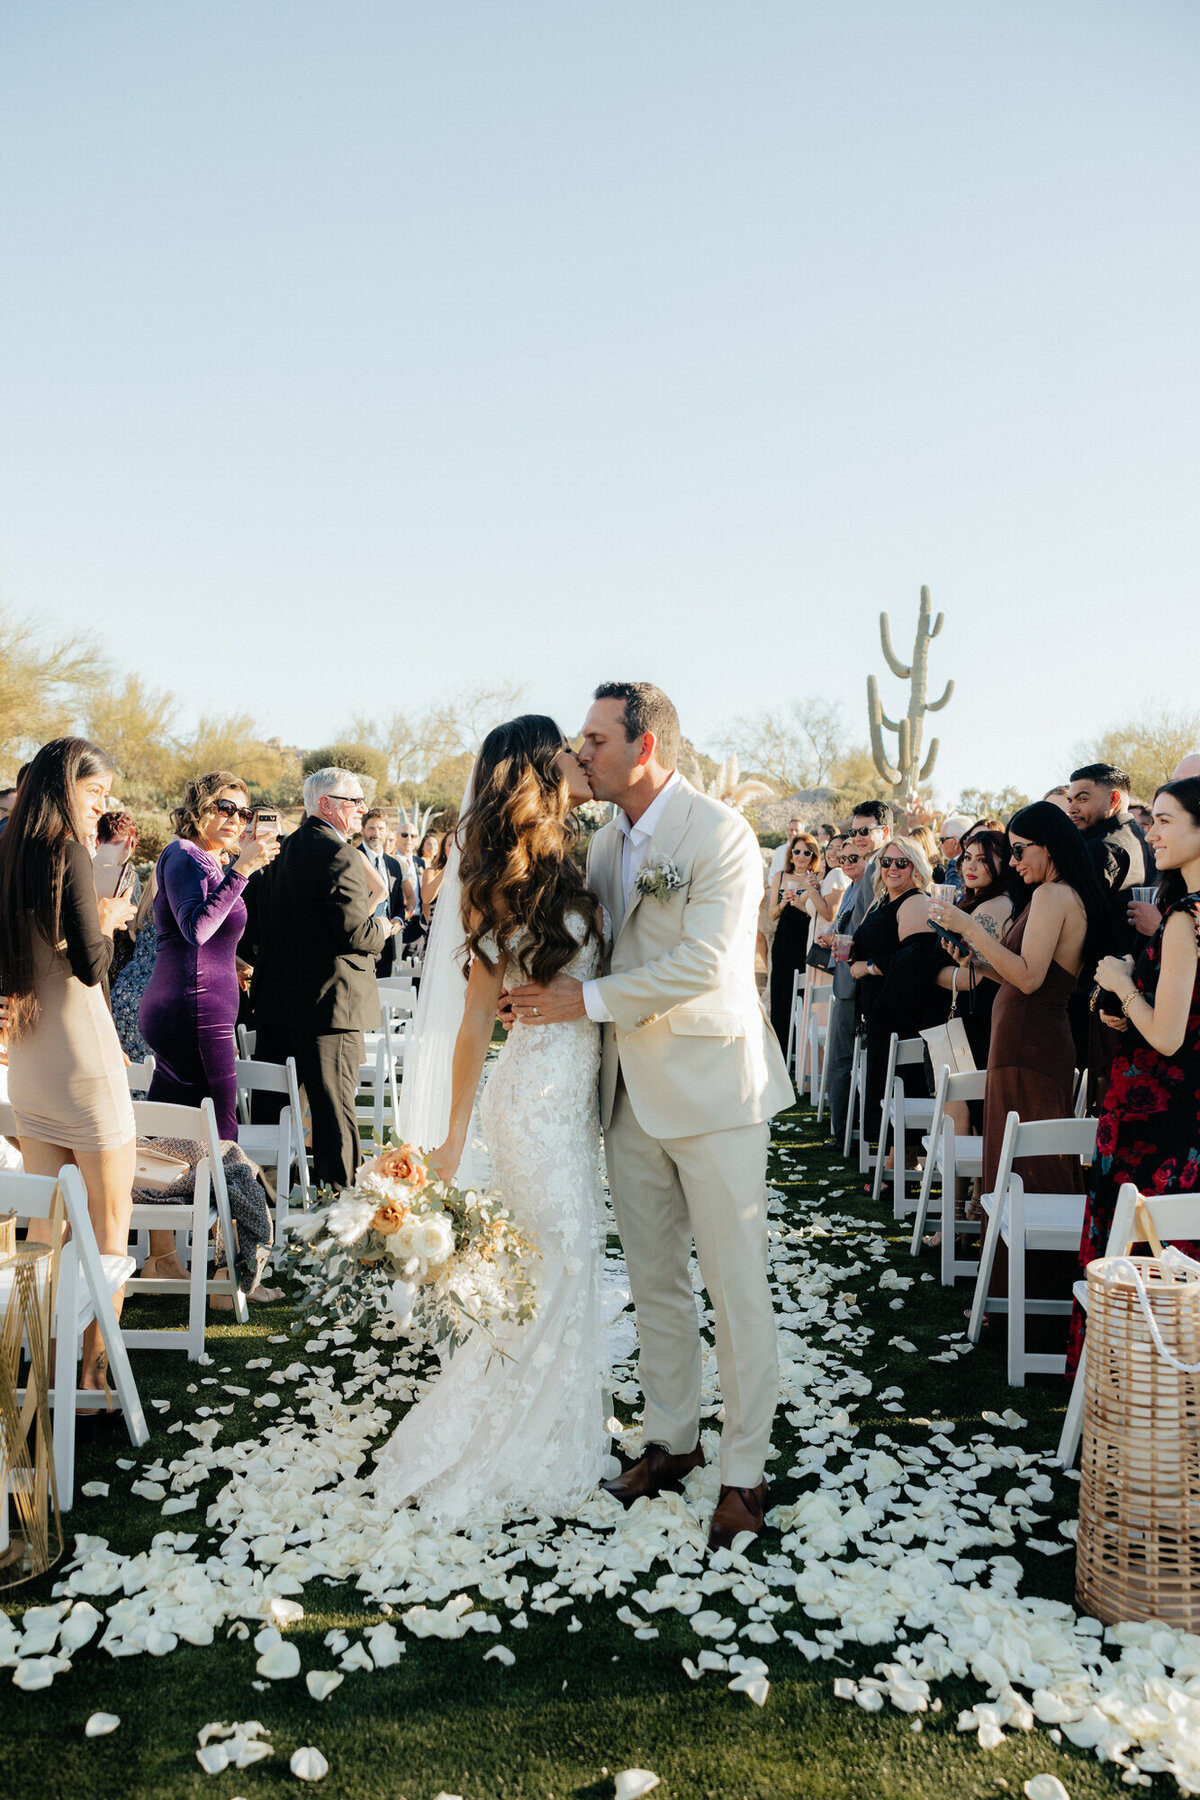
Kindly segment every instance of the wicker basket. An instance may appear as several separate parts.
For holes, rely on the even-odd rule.
[[[12,1212],[0,1213],[0,1261],[10,1260],[15,1254],[16,1250],[16,1214]]]
[[[1178,1371],[1155,1347],[1128,1264],[1138,1270],[1164,1346],[1181,1363],[1200,1365],[1200,1276],[1175,1277],[1154,1257],[1096,1260],[1087,1267],[1088,1316],[1076,1577],[1078,1602],[1091,1615],[1107,1623],[1157,1618],[1191,1632],[1200,1632],[1200,1375]],[[1118,1260],[1127,1266],[1111,1279],[1104,1278]]]

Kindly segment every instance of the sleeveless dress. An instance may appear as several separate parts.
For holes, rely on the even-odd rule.
[[[1105,1255],[1120,1186],[1131,1181],[1146,1195],[1195,1191],[1200,1182],[1200,971],[1198,967],[1183,1042],[1170,1057],[1148,1046],[1131,1024],[1121,1036],[1122,1047],[1115,1056],[1098,1124],[1096,1160],[1092,1168],[1079,1255],[1080,1266]],[[1137,960],[1133,978],[1138,991],[1153,1001],[1160,976],[1162,940],[1167,919],[1175,912],[1187,913],[1200,939],[1200,893],[1191,893],[1174,905]],[[1072,1317],[1068,1373],[1075,1372],[1086,1326],[1086,1314],[1076,1302]],[[1180,1243],[1179,1248],[1192,1257],[1200,1257],[1200,1244]],[[1107,1009],[1115,1013],[1118,1005],[1111,998]]]
[[[1067,1008],[1078,979],[1057,962],[1052,962],[1040,987],[1027,995],[1008,982],[1001,982],[993,1006],[984,1103],[983,1192],[994,1188],[1008,1112],[1015,1109],[1023,1122],[1073,1116],[1074,1043]],[[1081,1168],[1077,1158],[1059,1156],[1019,1158],[1014,1167],[1032,1193],[1076,1193],[1081,1191]],[[1001,942],[1016,954],[1021,950],[1030,910],[1028,904],[1006,931]]]
[[[557,1024],[514,1026],[485,1084],[479,1119],[492,1167],[488,1188],[502,1195],[517,1225],[537,1243],[537,1312],[529,1324],[501,1327],[494,1335],[505,1356],[494,1355],[487,1340],[476,1332],[457,1350],[424,1396],[409,1410],[379,1455],[372,1481],[379,1497],[396,1508],[411,1502],[439,1529],[454,1529],[485,1520],[570,1513],[596,1488],[609,1455],[604,1327],[600,1301],[602,1198],[599,1175],[599,1026],[585,1018]],[[595,939],[583,944],[564,971],[582,981],[599,972],[603,946]],[[497,949],[485,941],[486,951],[504,957],[509,988],[528,978],[517,959],[521,939],[513,937]],[[567,925],[580,941],[587,931],[582,917],[571,915]]]

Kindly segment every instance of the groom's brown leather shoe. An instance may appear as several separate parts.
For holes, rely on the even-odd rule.
[[[603,1481],[600,1485],[627,1508],[641,1497],[652,1497],[665,1490],[679,1491],[685,1476],[693,1469],[704,1466],[705,1458],[699,1443],[691,1453],[680,1455],[672,1454],[662,1445],[650,1443],[639,1460],[617,1477]]]
[[[758,1535],[763,1530],[767,1499],[768,1487],[765,1479],[755,1487],[749,1488],[722,1485],[710,1525],[708,1547],[712,1550],[731,1547],[739,1533],[748,1531]]]

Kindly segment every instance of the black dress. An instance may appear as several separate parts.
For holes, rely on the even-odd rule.
[[[882,972],[877,976],[865,976],[858,981],[858,1008],[867,1051],[866,1085],[864,1114],[868,1138],[878,1140],[890,1039],[893,1032],[903,1039],[914,1037],[924,1028],[946,1020],[951,995],[937,986],[936,975],[943,953],[933,932],[920,932],[900,941],[898,915],[903,902],[913,896],[910,890],[897,898],[878,902],[860,923],[851,948],[851,961],[868,960]],[[907,1065],[899,1071],[906,1092],[918,1098],[929,1091],[923,1065]]]
[[[779,915],[771,950],[770,991],[770,1018],[781,1047],[786,1054],[791,1018],[794,972],[804,970],[809,928],[809,913],[804,909],[788,902]]]

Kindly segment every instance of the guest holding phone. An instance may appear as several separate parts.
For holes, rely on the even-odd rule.
[[[956,907],[935,904],[930,913],[935,929],[946,927],[985,957],[1000,984],[993,1008],[984,1105],[983,1192],[994,1185],[1008,1112],[1015,1109],[1023,1121],[1071,1117],[1073,1106],[1074,1045],[1067,1007],[1082,973],[1090,974],[1110,943],[1107,899],[1082,838],[1066,813],[1044,800],[1015,812],[1008,828],[1010,857],[1029,897],[998,943],[980,917]],[[1080,1164],[1069,1156],[1023,1158],[1016,1169],[1032,1192],[1080,1192]]]
[[[1013,918],[1017,887],[1011,868],[1008,841],[1003,831],[975,828],[962,840],[960,866],[965,896],[958,908],[999,942]],[[944,940],[945,965],[938,971],[938,984],[954,994],[956,1015],[962,1019],[976,1068],[986,1069],[989,1053],[992,1012],[999,981],[988,960],[986,949],[971,948]],[[964,1118],[955,1121],[963,1131],[970,1129]]]
[[[819,845],[811,834],[798,831],[791,841],[787,860],[772,881],[768,899],[769,916],[775,927],[771,948],[770,973],[770,1017],[782,1049],[786,1052],[790,1029],[793,984],[796,971],[804,969],[810,929],[810,914],[805,905],[807,894],[805,878],[819,867]]]
[[[235,954],[247,917],[243,894],[248,876],[272,862],[280,850],[278,836],[255,836],[245,783],[229,771],[215,771],[189,781],[171,820],[178,835],[158,859],[154,908],[157,937],[156,961],[139,1012],[142,1035],[158,1061],[148,1098],[193,1106],[206,1097],[214,1102],[219,1135],[224,1140],[237,1140],[234,1031],[240,988]]]
[[[26,1171],[54,1176],[65,1163],[77,1163],[87,1190],[89,1210],[101,1254],[124,1255],[127,1245],[137,1140],[118,1035],[103,997],[102,982],[111,960],[113,931],[127,923],[135,911],[131,898],[97,898],[86,839],[94,833],[114,778],[113,764],[99,747],[82,739],[62,738],[42,746],[22,780],[8,830],[0,841],[0,990],[6,997],[10,1096]],[[98,1326],[93,1321],[83,1338],[82,1382],[85,1388],[105,1388],[106,1361]],[[29,1236],[46,1238],[46,1221],[30,1221]],[[114,1301],[120,1314],[123,1292]]]

